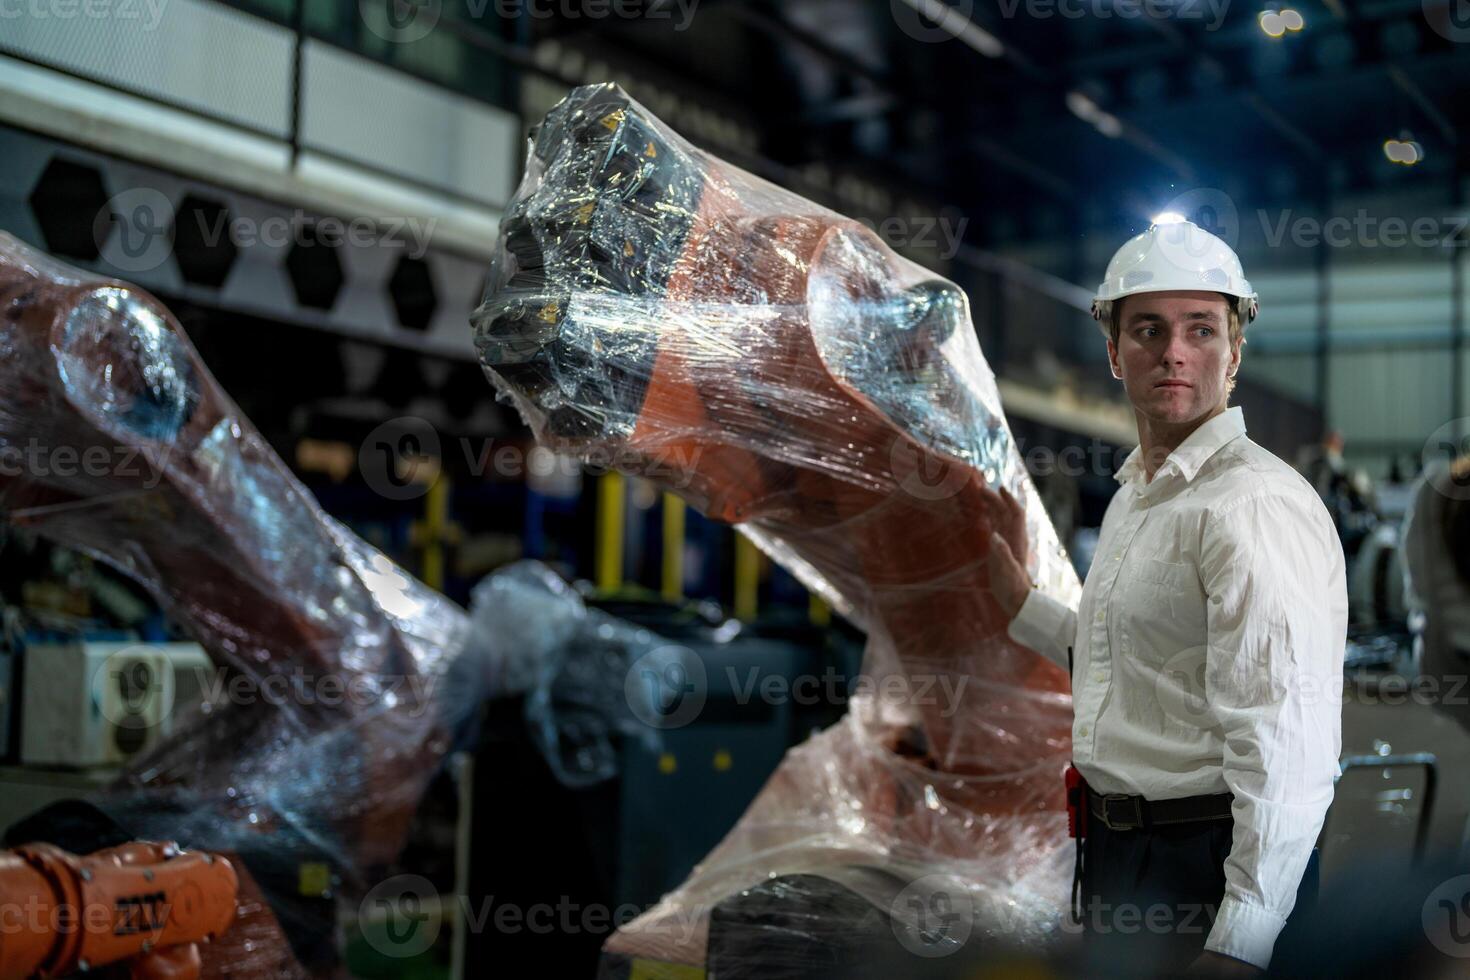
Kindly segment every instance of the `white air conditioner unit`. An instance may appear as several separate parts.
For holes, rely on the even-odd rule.
[[[31,766],[76,768],[121,765],[170,734],[180,708],[201,702],[212,665],[202,648],[193,643],[82,642],[28,645],[24,656],[21,732],[21,764]]]

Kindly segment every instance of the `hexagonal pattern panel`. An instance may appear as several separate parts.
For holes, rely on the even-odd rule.
[[[315,224],[307,224],[301,228],[297,241],[292,246],[285,263],[292,286],[299,304],[306,307],[322,310],[331,310],[344,283],[343,267],[338,252],[341,243],[323,241],[317,233]]]
[[[109,198],[100,170],[57,156],[49,162],[29,197],[29,203],[42,234],[47,251],[59,256],[91,262],[99,259],[101,242],[110,228],[112,215],[104,213]]]
[[[230,216],[227,206],[221,201],[191,193],[185,196],[176,212],[170,235],[177,263],[185,280],[194,284],[218,289],[222,286],[239,252],[230,232]]]
[[[389,282],[389,291],[399,322],[403,327],[419,332],[426,332],[437,306],[437,298],[433,284],[431,271],[427,262],[420,258],[400,257]]]

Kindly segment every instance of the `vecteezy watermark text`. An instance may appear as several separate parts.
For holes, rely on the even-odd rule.
[[[695,445],[633,449],[621,444],[590,444],[575,457],[559,454],[543,446],[526,446],[523,441],[499,442],[493,439],[458,438],[456,448],[471,476],[482,478],[492,474],[505,479],[544,478],[613,472],[634,472],[674,491],[688,488],[696,478],[703,450]],[[437,430],[426,420],[412,415],[386,421],[369,432],[358,452],[358,466],[368,487],[392,500],[408,500],[425,494],[443,458],[444,445]]]
[[[969,219],[963,216],[953,219],[941,216],[890,216],[879,220],[861,217],[854,220],[870,229],[892,247],[899,250],[911,248],[934,251],[936,259],[947,261],[958,254]]]
[[[142,31],[154,31],[162,19],[169,0],[0,0],[0,21],[21,19],[70,21],[77,20],[112,20],[141,23]]]
[[[1075,20],[1084,18],[1134,20],[1145,18],[1152,20],[1204,21],[1206,31],[1219,30],[1228,11],[1231,0],[995,0],[1001,17],[1012,20],[1019,14],[1032,18],[1045,20],[1054,17]]]
[[[631,902],[616,906],[579,902],[564,894],[554,902],[523,904],[498,900],[495,894],[473,901],[466,895],[440,896],[432,884],[420,875],[397,875],[372,888],[359,906],[358,924],[367,943],[384,956],[401,958],[419,955],[433,945],[447,916],[456,916],[471,936],[493,931],[500,934],[573,935],[606,935],[650,911]],[[679,946],[690,944],[709,913],[707,906],[691,905],[651,917],[640,930],[640,934],[661,936]]]
[[[551,20],[568,21],[641,20],[670,22],[672,31],[683,32],[691,25],[700,0],[466,0],[463,13],[474,22],[494,16],[503,20]],[[443,14],[443,0],[358,0],[359,15],[370,32],[391,43],[408,44],[423,39],[436,27]]]
[[[1365,248],[1450,248],[1466,246],[1470,241],[1464,233],[1470,224],[1470,215],[1438,217],[1422,216],[1410,219],[1399,216],[1379,217],[1359,208],[1352,216],[1339,215],[1325,219],[1306,215],[1295,215],[1290,208],[1273,215],[1262,208],[1257,214],[1268,246],[1278,247],[1288,239],[1296,247],[1313,248],[1323,244],[1336,248],[1353,246]]]
[[[118,477],[141,480],[141,487],[150,490],[156,488],[162,478],[169,451],[167,446],[140,447],[95,445],[82,447],[68,445],[50,446],[33,436],[23,444],[0,444],[0,476],[44,479],[99,478]]]

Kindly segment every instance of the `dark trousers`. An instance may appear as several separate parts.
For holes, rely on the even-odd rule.
[[[1225,890],[1224,863],[1232,847],[1233,820],[1225,819],[1163,826],[1145,830],[1112,831],[1095,818],[1089,820],[1084,846],[1080,901],[1086,958],[1096,975],[1127,977],[1166,977],[1180,974],[1202,953]],[[1315,903],[1319,880],[1318,852],[1314,849],[1299,887],[1292,919]]]

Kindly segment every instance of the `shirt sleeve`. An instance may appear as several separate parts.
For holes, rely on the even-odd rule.
[[[1014,642],[1036,651],[1064,668],[1069,669],[1068,649],[1074,645],[1077,631],[1077,611],[1033,587],[1008,628],[1008,635]]]
[[[1233,847],[1225,863],[1226,890],[1205,948],[1264,968],[1295,901],[1296,892],[1332,799],[1341,743],[1341,680],[1347,613],[1344,558],[1339,540],[1322,504],[1303,490],[1261,493],[1211,515],[1204,530],[1200,565],[1208,595],[1206,693],[1213,719],[1221,728],[1224,742],[1223,777],[1233,795]]]

